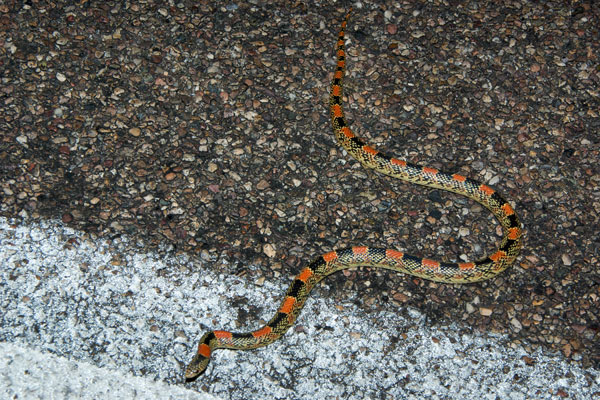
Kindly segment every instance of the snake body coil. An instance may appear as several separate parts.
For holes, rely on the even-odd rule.
[[[503,227],[503,236],[499,248],[492,254],[474,262],[456,263],[446,263],[409,255],[397,250],[359,246],[330,252],[317,258],[309,264],[296,276],[276,314],[264,327],[250,333],[235,333],[219,330],[206,333],[200,340],[196,354],[185,371],[186,380],[194,379],[207,368],[212,351],[219,348],[240,349],[252,349],[268,345],[281,337],[294,323],[305,303],[312,288],[325,277],[339,270],[360,266],[368,266],[386,268],[434,281],[452,283],[469,283],[487,279],[501,272],[514,262],[520,250],[522,233],[520,221],[512,207],[491,187],[457,174],[447,174],[433,168],[418,166],[382,153],[367,144],[353,133],[345,120],[342,105],[342,86],[346,57],[344,39],[345,30],[350,13],[348,13],[342,23],[337,44],[337,67],[331,87],[330,98],[330,109],[333,131],[340,145],[364,166],[401,180],[457,193],[473,199],[491,211]]]

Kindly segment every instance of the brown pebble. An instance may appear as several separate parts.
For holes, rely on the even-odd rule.
[[[263,251],[267,256],[271,258],[275,256],[276,255],[276,251],[273,245],[268,243],[263,246]]]
[[[267,181],[263,179],[257,184],[257,188],[260,190],[263,190],[269,187],[269,183]]]
[[[492,314],[493,310],[494,309],[484,307],[480,307],[479,310],[480,314],[483,316],[490,316]]]
[[[399,302],[405,303],[406,302],[409,300],[409,297],[401,293],[397,293],[393,295],[393,299]]]
[[[559,397],[565,398],[569,397],[568,393],[562,389],[558,389],[556,393]]]
[[[63,213],[62,216],[62,222],[64,223],[68,223],[72,222],[74,218],[73,217],[71,213]]]
[[[535,365],[535,359],[532,358],[528,356],[524,356],[520,358],[525,364],[530,366]]]
[[[140,135],[141,133],[141,129],[137,127],[136,127],[129,129],[129,134],[130,134],[135,137],[141,136]]]
[[[151,56],[150,59],[153,63],[158,64],[162,61],[163,57],[161,56],[163,55],[158,52],[154,52]]]

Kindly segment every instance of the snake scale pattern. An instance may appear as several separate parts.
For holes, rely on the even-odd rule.
[[[222,330],[208,332],[201,338],[195,355],[185,371],[185,379],[193,380],[205,371],[213,351],[218,348],[241,349],[252,349],[265,346],[279,339],[294,323],[305,303],[312,288],[325,277],[337,271],[358,266],[379,267],[401,272],[437,282],[456,283],[467,283],[481,281],[497,275],[514,262],[521,248],[522,229],[520,221],[510,204],[491,187],[460,175],[444,173],[436,169],[417,165],[386,155],[370,146],[352,132],[345,119],[342,107],[342,84],[346,62],[344,35],[350,11],[342,23],[337,44],[337,65],[330,91],[330,110],[333,130],[339,144],[365,167],[404,181],[458,193],[476,201],[491,211],[503,227],[503,237],[497,250],[492,254],[474,262],[456,263],[447,263],[409,255],[394,249],[377,248],[358,246],[330,252],[320,256],[310,263],[295,277],[274,317],[263,328],[247,333],[234,333]]]

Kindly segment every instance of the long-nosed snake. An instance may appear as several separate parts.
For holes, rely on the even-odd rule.
[[[353,133],[345,120],[342,105],[342,86],[346,57],[344,41],[345,30],[350,13],[349,11],[342,23],[337,44],[337,65],[330,91],[330,110],[334,134],[343,148],[366,167],[396,178],[421,185],[451,191],[473,199],[488,208],[499,221],[503,229],[503,237],[497,251],[492,254],[474,262],[456,263],[446,263],[409,255],[397,250],[359,246],[330,252],[317,258],[309,264],[296,276],[276,314],[264,327],[250,333],[235,333],[219,330],[206,333],[201,339],[196,354],[186,369],[185,376],[188,381],[195,378],[205,371],[213,351],[218,348],[241,349],[252,349],[268,345],[281,337],[295,322],[312,288],[325,277],[339,270],[360,266],[382,267],[439,282],[458,283],[475,282],[490,278],[501,272],[514,262],[520,250],[522,231],[520,221],[512,207],[491,187],[457,174],[447,174],[431,167],[422,167],[385,155],[367,144]]]

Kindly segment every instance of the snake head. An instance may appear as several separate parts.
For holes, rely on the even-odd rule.
[[[185,380],[188,382],[193,381],[199,376],[203,373],[208,365],[210,358],[198,353],[196,353],[192,360],[188,365],[185,371]]]
[[[201,339],[196,353],[191,361],[188,365],[185,372],[185,377],[186,381],[193,381],[205,371],[210,360],[210,356],[214,345],[215,337],[213,331],[204,335]]]

